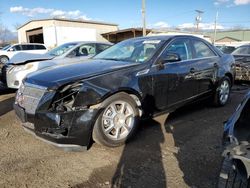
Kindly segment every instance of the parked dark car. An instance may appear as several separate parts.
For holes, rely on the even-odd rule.
[[[240,187],[245,188],[249,187],[250,183],[250,142],[249,144],[250,138],[250,91],[244,99],[235,112],[225,124],[224,128],[223,143],[224,141],[225,150],[223,153],[224,161],[223,159],[222,168],[220,174],[219,183],[218,188],[235,187]]]
[[[237,48],[233,46],[221,45],[217,45],[215,46],[223,52],[223,53],[230,54]]]
[[[239,47],[234,51],[232,53],[233,57],[234,56],[236,64],[236,80],[250,81],[250,44],[248,45],[244,45]]]
[[[98,143],[108,146],[118,146],[125,143],[135,132],[140,117],[151,117],[164,112],[169,112],[189,102],[205,97],[213,96],[213,102],[219,106],[225,105],[229,99],[230,89],[234,81],[234,59],[231,55],[223,54],[209,43],[203,39],[191,36],[153,36],[149,37],[130,39],[119,43],[100,53],[91,60],[53,68],[35,73],[27,77],[17,93],[14,107],[17,114],[22,121],[25,128],[33,132],[39,137],[63,147],[71,147],[88,146],[92,138]]]

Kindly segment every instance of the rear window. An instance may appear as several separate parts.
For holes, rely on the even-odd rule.
[[[35,50],[34,45],[22,45],[22,50]]]

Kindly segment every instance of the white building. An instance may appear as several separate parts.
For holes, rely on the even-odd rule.
[[[26,23],[18,28],[18,39],[19,43],[44,43],[48,48],[52,48],[66,42],[79,41],[108,41],[100,34],[119,30],[118,29],[118,25],[116,24],[100,22],[92,21],[80,20],[76,20],[60,19],[54,18],[56,19],[49,19],[33,20]]]

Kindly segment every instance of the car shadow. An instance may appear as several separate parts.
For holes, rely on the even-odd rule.
[[[165,172],[162,160],[162,156],[161,149],[160,145],[164,142],[164,137],[160,123],[154,120],[150,119],[151,120],[145,120],[141,122],[136,134],[131,141],[124,146],[121,156],[118,163],[104,167],[98,169],[93,171],[88,181],[77,185],[73,186],[74,188],[91,187],[113,187],[111,188],[120,187],[156,187],[163,188],[167,187],[166,173]],[[113,149],[107,148],[113,152],[117,153],[118,148]]]
[[[184,175],[184,180],[187,185],[191,187],[214,187],[216,185],[212,183],[217,181],[218,173],[220,165],[221,157],[220,139],[222,134],[222,129],[221,122],[216,122],[216,126],[219,126],[216,130],[220,129],[219,134],[217,134],[210,128],[210,123],[215,123],[211,121],[211,115],[208,115],[209,108],[211,108],[209,103],[205,101],[196,104],[183,107],[170,114],[168,118],[165,123],[166,132],[171,133],[173,137],[175,145],[178,149],[178,151],[175,155],[179,163],[179,166]]]
[[[17,92],[16,91],[15,89],[10,89],[6,87],[8,86],[5,86],[0,80],[0,95],[8,94],[13,93]]]
[[[0,116],[1,116],[11,111],[12,109],[13,111],[13,105],[15,98],[16,97],[13,97],[6,99],[2,101],[0,101]]]
[[[202,101],[193,105],[185,106],[170,114],[166,120],[165,125],[166,132],[172,134],[175,145],[178,149],[178,151],[175,155],[178,161],[180,168],[184,175],[183,178],[186,184],[191,187],[198,187],[207,188],[216,187],[217,182],[222,159],[221,155],[222,151],[222,145],[223,123],[230,115],[234,110],[235,107],[238,102],[232,102],[232,98],[229,103],[224,107],[212,107],[209,100]]]
[[[164,142],[164,136],[159,122],[152,120],[142,121],[141,123],[139,133],[137,136],[136,142],[131,142],[131,144],[127,144],[124,149],[115,173],[112,179],[112,187],[163,187],[167,187],[166,174],[162,162],[162,156],[161,149],[160,145]]]

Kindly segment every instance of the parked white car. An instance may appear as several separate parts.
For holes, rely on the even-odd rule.
[[[15,56],[11,59],[9,61],[2,69],[2,82],[7,84],[8,88],[18,89],[21,85],[22,81],[28,74],[48,67],[81,61],[90,58],[108,48],[112,45],[111,43],[91,42],[73,42],[69,43],[66,43],[50,51],[45,54],[35,54],[37,55],[26,53],[20,53]],[[74,61],[71,59],[74,58]]]
[[[31,53],[42,54],[47,52],[47,48],[42,44],[34,43],[27,43],[25,44],[17,44],[9,45],[5,47],[0,50],[0,63],[3,64],[7,63],[13,56],[20,52],[27,52]]]

